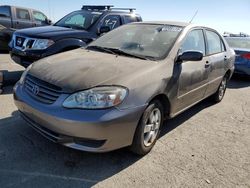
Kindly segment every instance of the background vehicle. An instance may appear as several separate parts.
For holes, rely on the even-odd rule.
[[[34,27],[49,25],[51,24],[51,21],[41,12],[37,10],[19,7],[5,5],[1,5],[0,8],[0,50],[5,50],[9,49],[7,44],[9,43],[13,33],[15,29],[20,29]]]
[[[235,51],[236,55],[235,64],[235,70],[234,72],[235,74],[246,75],[250,76],[250,37],[225,37],[225,38],[231,48],[232,47]]]
[[[10,29],[10,28],[8,29],[5,27],[1,25],[0,26],[0,51],[7,51],[8,49],[8,44],[11,39],[12,35],[14,31],[14,29]]]
[[[6,5],[2,5],[1,7],[0,5],[0,24],[5,27],[7,28],[20,29],[34,27],[48,25],[52,24],[51,23],[51,22],[47,17],[47,16],[40,11],[32,9],[20,7],[10,6]]]
[[[113,8],[113,6],[90,6],[86,5],[88,6],[83,6],[81,10],[76,11],[69,14],[64,17],[52,26],[36,28],[26,29],[15,32],[13,39],[10,45],[11,51],[11,56],[14,61],[22,66],[26,67],[35,61],[44,57],[52,55],[61,52],[66,51],[85,46],[92,41],[99,37],[100,35],[127,23],[142,21],[141,17],[133,12],[134,9],[127,9]]]
[[[233,73],[235,54],[229,47],[224,39],[215,30],[187,23],[169,22],[144,22],[125,25],[106,34],[89,44],[86,49],[78,49],[58,54],[41,60],[29,66],[24,73],[14,89],[14,97],[15,103],[25,120],[40,133],[51,140],[76,149],[94,152],[104,152],[131,145],[131,150],[138,154],[144,155],[152,149],[159,135],[164,119],[172,118],[211,95],[215,102],[219,102],[223,99],[228,81]]]

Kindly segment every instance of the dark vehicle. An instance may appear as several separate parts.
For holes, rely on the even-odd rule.
[[[5,28],[4,26],[0,25],[0,51],[7,51],[8,49],[8,44],[11,39],[12,35],[14,31],[15,30],[8,28],[10,29]]]
[[[67,15],[52,26],[20,30],[15,33],[12,40],[10,46],[12,50],[11,52],[11,56],[14,61],[22,66],[26,67],[35,61],[47,56],[85,46],[97,38],[101,35],[122,25],[132,22],[137,22],[142,20],[140,16],[134,13],[133,9],[127,9],[113,8],[113,6],[83,6],[81,10],[73,12]]]
[[[250,76],[250,37],[225,37],[230,47],[234,49],[236,54],[235,65],[235,69],[234,73],[237,74]]]
[[[47,17],[47,16],[40,11],[32,9],[27,8],[4,5],[2,6],[0,6],[0,24],[6,28],[20,29],[33,27],[49,25],[51,24],[51,22]]]
[[[224,39],[215,30],[187,23],[171,22],[144,22],[129,24],[116,29],[104,35],[93,42],[84,49],[78,49],[45,58],[29,66],[23,74],[20,80],[14,87],[14,100],[23,118],[35,129],[49,139],[69,147],[81,150],[95,152],[103,152],[129,146],[133,152],[140,154],[146,154],[152,149],[159,135],[164,119],[172,118],[211,95],[215,102],[219,102],[223,99],[228,81],[233,73],[235,54]]]
[[[7,50],[8,48],[8,43],[9,43],[13,33],[16,29],[20,29],[34,27],[49,25],[51,24],[51,21],[41,12],[37,10],[19,7],[5,5],[1,5],[0,8],[0,50]]]

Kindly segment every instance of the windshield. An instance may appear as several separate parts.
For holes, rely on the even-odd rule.
[[[96,46],[104,48],[113,50],[114,52],[118,51],[128,53],[126,54],[131,54],[138,57],[143,57],[152,59],[156,60],[163,59],[168,53],[171,49],[178,35],[183,28],[178,26],[164,25],[140,24],[132,24],[128,25],[122,26],[104,35],[95,41],[91,43],[88,47],[89,48]]]
[[[60,20],[55,24],[55,26],[59,26],[64,27],[75,29],[84,30],[86,30],[95,23],[102,14],[101,12],[80,11],[79,11],[71,13]]]
[[[243,48],[250,49],[250,38],[225,38],[227,41],[230,47],[235,48]]]

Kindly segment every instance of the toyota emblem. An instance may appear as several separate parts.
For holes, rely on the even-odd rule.
[[[32,91],[32,92],[34,95],[38,95],[38,94],[40,90],[38,86],[37,85],[33,86]]]

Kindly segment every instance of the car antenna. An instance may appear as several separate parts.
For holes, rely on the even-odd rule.
[[[193,16],[189,22],[190,23],[192,23],[193,20],[196,16],[198,12],[198,11],[197,9]]]

